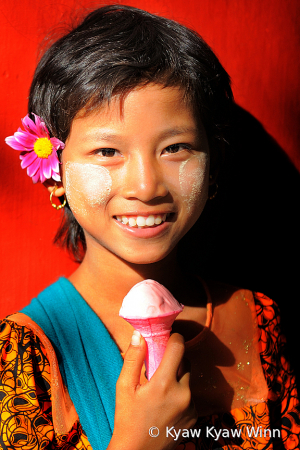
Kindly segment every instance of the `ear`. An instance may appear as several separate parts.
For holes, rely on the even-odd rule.
[[[52,179],[47,179],[43,184],[47,189],[50,194],[53,190],[56,185],[57,187],[57,188],[53,194],[56,197],[60,197],[64,195],[65,194],[65,190],[62,184],[62,182],[57,182]]]

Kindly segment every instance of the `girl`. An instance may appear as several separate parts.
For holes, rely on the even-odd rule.
[[[35,182],[42,181],[49,191],[51,203],[58,208],[64,207],[65,221],[56,237],[83,261],[69,279],[62,278],[44,291],[19,313],[8,317],[1,324],[0,444],[2,448],[120,449],[271,448],[297,448],[299,433],[299,409],[294,379],[283,354],[284,340],[279,331],[279,319],[276,304],[260,294],[203,280],[178,259],[179,243],[197,222],[209,197],[211,202],[217,193],[217,179],[232,100],[229,78],[212,51],[196,33],[174,22],[131,7],[116,5],[101,8],[93,12],[76,28],[53,45],[39,62],[30,91],[29,114],[22,122],[23,127],[5,141],[20,153],[22,165]],[[165,285],[185,307],[176,321],[162,362],[150,382],[145,378],[143,364],[146,352],[145,341],[118,315],[123,298],[134,285],[145,279],[153,279]]]

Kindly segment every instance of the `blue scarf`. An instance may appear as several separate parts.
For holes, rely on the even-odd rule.
[[[50,286],[41,293],[27,306],[21,311],[28,316],[39,325],[50,340],[56,352],[62,377],[78,414],[82,426],[94,450],[105,450],[110,442],[113,430],[115,406],[115,386],[123,364],[123,359],[115,343],[110,336],[103,323],[70,282],[65,278],[60,278],[57,282]]]

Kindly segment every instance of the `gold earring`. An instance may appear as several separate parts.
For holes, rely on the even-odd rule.
[[[66,197],[64,193],[64,201],[63,203],[58,205],[53,202],[52,199],[53,194],[54,194],[58,187],[59,186],[55,185],[50,194],[50,202],[53,207],[57,210],[59,210],[65,207],[66,203]]]
[[[218,184],[216,183],[214,183],[215,189],[214,193],[209,196],[209,200],[211,200],[215,198],[217,194],[218,190]],[[212,175],[210,175],[209,178],[211,180],[213,179]]]
[[[210,201],[211,200],[215,198],[217,194],[218,190],[218,184],[216,183],[213,185],[215,186],[215,190],[213,194],[209,196]]]

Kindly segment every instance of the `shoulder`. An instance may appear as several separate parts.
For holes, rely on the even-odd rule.
[[[245,333],[249,335],[248,330],[252,329],[255,333],[257,318],[255,301],[253,292],[250,290],[227,284],[213,281],[215,282],[207,282],[207,290],[211,298],[213,310],[213,318],[216,326],[216,320],[220,327],[222,323],[226,328],[230,327],[234,329],[236,333],[240,333],[242,337]]]
[[[23,363],[27,362],[31,365],[35,364],[37,369],[39,366],[43,367],[43,371],[45,378],[45,387],[47,391],[50,391],[50,372],[48,371],[49,376],[48,377],[46,368],[49,364],[46,351],[41,341],[31,328],[13,321],[9,317],[0,321],[0,344],[1,358],[0,363],[2,368],[12,363],[13,361],[24,370],[29,366]]]
[[[31,394],[28,394],[30,398],[35,398],[34,387],[36,382],[39,387],[39,391],[50,400],[51,389],[50,380],[50,366],[46,350],[38,336],[29,328],[7,318],[0,322],[0,369],[3,373],[12,371],[15,379],[20,378],[14,388],[21,387],[22,391],[28,389]],[[34,377],[35,383],[32,385]]]
[[[258,342],[259,361],[268,387],[268,400],[267,405],[270,417],[270,422],[277,428],[282,430],[282,437],[284,441],[297,442],[300,430],[300,413],[298,396],[295,377],[287,357],[286,339],[281,329],[280,310],[277,303],[264,294],[221,284],[215,284],[211,291],[217,302],[217,308],[223,309],[224,322],[227,326],[233,321],[231,328],[245,333],[247,324],[247,320],[252,319],[253,328]],[[245,305],[249,307],[248,314],[244,315]],[[240,314],[236,313],[239,309]]]
[[[253,300],[253,293],[251,290],[247,289],[237,286],[213,280],[214,281],[206,281],[207,289],[214,305],[219,305],[224,304],[235,299],[238,300]]]
[[[53,433],[53,427],[51,417],[51,398],[50,367],[45,348],[32,330],[9,319],[3,319],[0,324],[0,436],[19,446],[23,440],[27,438],[27,434],[17,432],[21,427],[24,431],[27,427],[23,422],[26,414],[26,423],[32,427],[36,424],[37,438],[41,444],[47,435],[47,442]]]
[[[26,316],[23,317],[19,314],[11,317],[15,319],[10,321],[10,316],[0,322],[0,438],[10,448],[9,443],[13,443],[16,447],[21,448],[25,442],[38,442],[39,448],[46,448],[51,441],[56,448],[66,449],[76,441],[76,446],[71,448],[91,448],[79,422],[74,406],[70,403],[68,393],[64,389],[59,372],[55,354],[47,338],[35,323]],[[21,323],[17,321],[19,316]],[[64,413],[67,408],[68,414]]]
[[[271,362],[270,358],[274,359],[284,348],[286,344],[285,336],[282,334],[280,326],[280,311],[278,305],[271,299],[267,296],[261,293],[221,283],[214,282],[209,284],[209,290],[211,294],[213,304],[216,310],[220,310],[226,321],[230,315],[232,322],[238,322],[235,326],[243,327],[252,323],[257,331],[260,344],[260,350],[262,362]],[[234,320],[234,317],[238,318],[240,320]]]
[[[212,300],[212,302],[215,307],[234,308],[235,306],[243,304],[254,313],[253,319],[256,320],[259,327],[270,327],[274,328],[280,324],[280,311],[278,305],[272,299],[261,293],[228,284],[217,282],[209,282],[208,287]]]
[[[282,381],[279,386],[278,381],[281,376],[284,380],[293,375],[286,355],[287,351],[286,343],[286,339],[281,329],[280,322],[281,322],[279,306],[271,299],[267,296],[261,293],[220,283],[213,283],[209,286],[213,305],[215,305],[215,319],[218,318],[218,325],[225,324],[223,328],[230,326],[236,333],[244,336],[251,327],[253,331],[253,338],[258,341],[258,347],[260,360],[269,389],[281,396],[284,394],[284,384]]]

